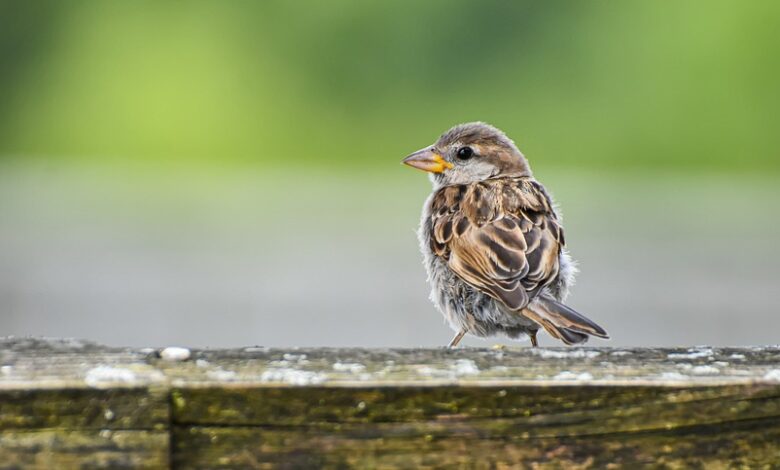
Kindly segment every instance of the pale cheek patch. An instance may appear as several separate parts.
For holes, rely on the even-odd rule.
[[[483,161],[476,160],[465,166],[465,173],[469,174],[472,180],[477,179],[486,179],[496,175],[495,174],[499,171],[498,170],[495,165]]]

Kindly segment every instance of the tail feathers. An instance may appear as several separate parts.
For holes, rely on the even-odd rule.
[[[561,338],[564,343],[569,345],[574,344],[583,344],[587,342],[589,337],[588,335],[564,328],[559,328],[558,331],[560,334]]]
[[[523,314],[540,325],[552,336],[561,340],[567,345],[585,343],[590,335],[607,339],[609,337],[606,331],[598,325],[569,307],[545,296],[537,299],[523,310]]]

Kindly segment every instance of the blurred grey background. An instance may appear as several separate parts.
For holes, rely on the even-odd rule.
[[[414,231],[430,185],[423,174],[401,166],[399,161],[457,122],[482,119],[504,129],[516,142],[563,209],[568,244],[582,271],[568,303],[609,329],[612,346],[777,344],[780,329],[778,255],[780,60],[780,2],[686,1],[676,2],[385,2],[44,2],[0,1],[0,335],[75,336],[115,345],[267,346],[442,346],[453,335],[430,303]],[[467,345],[489,346],[506,340],[468,338]]]

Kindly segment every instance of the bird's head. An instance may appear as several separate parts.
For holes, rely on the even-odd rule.
[[[440,136],[434,144],[411,154],[402,161],[405,164],[430,173],[434,187],[439,187],[457,184],[466,184],[501,176],[531,176],[531,171],[526,159],[513,142],[500,130],[490,125],[480,122],[474,122],[455,126]]]

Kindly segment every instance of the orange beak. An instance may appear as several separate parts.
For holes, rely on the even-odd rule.
[[[432,148],[428,147],[429,148],[422,149],[410,155],[403,160],[402,163],[427,172],[436,173],[441,173],[453,167],[452,163],[445,160],[438,154],[434,152]]]

